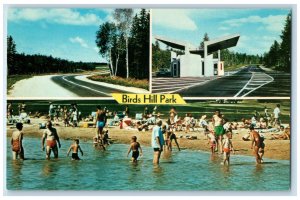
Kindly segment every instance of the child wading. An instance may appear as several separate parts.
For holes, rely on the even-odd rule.
[[[228,131],[224,136],[223,142],[222,143],[224,155],[224,159],[222,164],[224,164],[225,165],[227,161],[228,166],[230,163],[230,151],[232,150],[234,154],[234,150],[231,140],[231,135]]]
[[[78,155],[78,151],[80,151],[82,156],[83,156],[83,152],[79,144],[79,139],[75,139],[74,142],[70,147],[67,153],[67,156],[69,156],[70,151],[73,150],[72,155],[72,160],[80,160],[79,156]]]
[[[132,162],[137,162],[137,160],[140,154],[139,153],[139,148],[141,152],[141,156],[142,154],[142,149],[139,142],[137,142],[137,138],[136,136],[132,136],[131,141],[130,147],[129,147],[127,155],[127,157],[132,150],[132,159],[131,157]]]

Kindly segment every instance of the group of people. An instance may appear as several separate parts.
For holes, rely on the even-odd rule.
[[[58,158],[58,148],[61,148],[61,145],[59,137],[56,130],[52,125],[52,123],[50,119],[46,124],[46,129],[43,133],[42,138],[42,151],[46,151],[46,159],[50,159],[51,152],[53,152],[54,156],[54,158]],[[12,133],[11,140],[11,144],[12,150],[13,160],[15,160],[19,158],[23,160],[25,159],[24,153],[23,142],[23,124],[21,123],[17,123],[16,126],[17,130]],[[80,151],[82,156],[83,156],[83,152],[79,144],[79,139],[74,139],[74,142],[70,147],[67,153],[67,157],[71,151],[72,149],[72,159],[75,160],[79,160],[78,152]]]
[[[220,110],[216,110],[209,124],[206,114],[202,116],[198,125],[204,128],[204,132],[207,137],[210,144],[211,153],[213,154],[217,151],[224,154],[223,164],[229,164],[230,152],[234,152],[232,141],[233,129],[235,129],[239,126],[237,122],[229,122],[224,119],[224,115],[221,114]],[[151,145],[154,152],[153,163],[158,165],[162,150],[168,151],[172,151],[172,143],[174,141],[179,151],[180,149],[175,132],[178,130],[178,119],[176,110],[173,106],[170,110],[168,119],[164,123],[158,114],[156,113],[155,124],[152,129]],[[52,151],[56,159],[58,156],[58,150],[61,146],[59,138],[56,130],[52,125],[51,118],[46,124],[46,129],[43,134],[42,141],[42,151],[46,150],[46,158],[49,159]],[[102,147],[105,151],[105,145],[109,145],[108,138],[108,131],[103,131],[107,123],[107,112],[106,108],[103,109],[98,105],[95,117],[96,136],[93,139],[93,145]],[[249,123],[251,124],[244,124],[244,128],[248,127],[250,131],[251,149],[253,149],[257,164],[262,163],[264,152],[264,139],[255,129],[255,124]],[[17,123],[16,127],[18,131],[14,131],[12,135],[11,142],[13,154],[13,159],[19,157],[24,160],[24,149],[22,145],[23,135],[22,131],[23,125],[22,123]],[[136,162],[139,156],[142,155],[142,149],[140,144],[137,140],[137,136],[133,136],[131,144],[128,153],[132,152],[132,161]],[[78,151],[83,155],[78,139],[76,139],[69,149],[67,155],[73,150],[72,159],[79,160]],[[280,105],[278,104],[274,110],[274,119],[276,123],[280,123]],[[184,121],[186,122],[186,129],[187,131],[193,118],[188,114],[187,114]],[[75,112],[79,112],[75,103],[72,108]],[[129,109],[127,105],[126,110],[126,114],[129,115]],[[158,112],[156,106],[153,112]],[[145,108],[144,114],[149,114]],[[49,110],[49,115],[50,113],[51,107]]]

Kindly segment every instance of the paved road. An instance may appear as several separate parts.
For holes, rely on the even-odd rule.
[[[284,73],[269,73],[256,66],[249,65],[241,70],[234,74],[213,80],[200,85],[187,88],[175,92],[180,94],[185,97],[245,97],[249,96],[256,97],[290,97],[290,85],[291,81],[290,74]]]
[[[152,79],[152,93],[175,93],[178,91],[184,89],[182,88],[186,88],[200,84],[202,84],[207,81],[211,80],[211,78],[205,77],[188,77],[180,78],[162,77],[156,77]]]
[[[124,91],[99,85],[83,81],[74,78],[78,75],[62,75],[60,76],[55,76],[50,79],[62,87],[82,97],[110,97],[112,92],[113,93],[126,93],[126,91]]]

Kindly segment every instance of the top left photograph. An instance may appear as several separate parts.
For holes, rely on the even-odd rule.
[[[6,13],[7,61],[7,98],[63,98],[86,97],[111,97],[111,93],[149,93],[149,70],[150,48],[150,10],[146,9],[96,8],[86,8],[20,7],[7,6],[5,9]]]

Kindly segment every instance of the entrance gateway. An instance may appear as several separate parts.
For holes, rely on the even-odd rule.
[[[163,37],[159,36],[155,36],[155,39],[175,49],[184,51],[184,55],[179,55],[175,52],[171,50],[171,64],[170,68],[171,72],[171,76],[176,77],[197,77],[220,76],[224,76],[224,61],[221,61],[220,51],[228,48],[236,46],[240,36],[239,34],[234,34],[236,35],[232,35],[208,41],[204,41],[204,48],[198,48],[188,43],[170,39]],[[213,53],[218,51],[218,57],[213,59]]]

